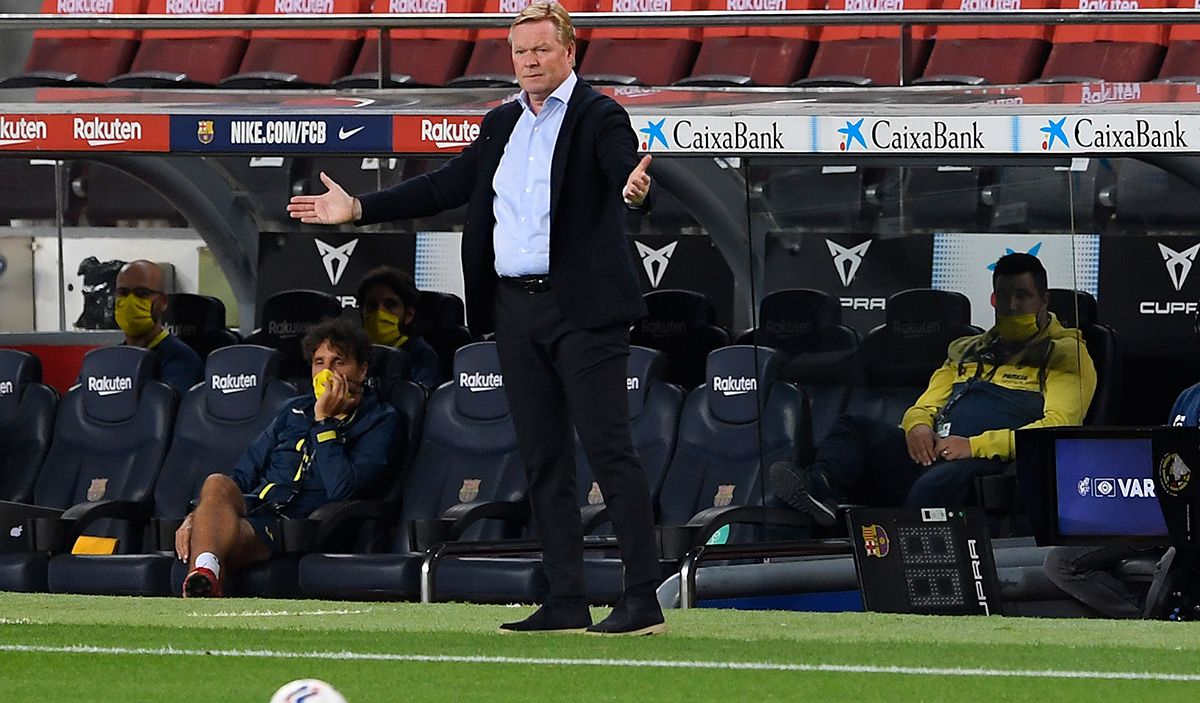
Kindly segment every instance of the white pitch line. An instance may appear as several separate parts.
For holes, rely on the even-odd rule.
[[[766,662],[642,660],[634,659],[554,658],[401,654],[362,652],[300,652],[261,650],[201,650],[172,648],[133,648],[80,645],[59,646],[0,644],[0,652],[214,657],[284,659],[323,659],[327,660],[526,665],[531,666],[567,666],[800,672],[967,677],[1200,682],[1200,674],[1184,674],[1160,672],[1064,670],[1009,670],[1005,669],[821,664],[795,664]]]
[[[239,617],[270,617],[293,616],[312,616],[345,615],[369,613],[371,609],[360,609],[356,610],[344,609],[334,610],[292,611],[252,611],[232,612],[220,611],[212,613],[203,613],[194,611],[187,613],[187,617],[209,617],[216,618]]]

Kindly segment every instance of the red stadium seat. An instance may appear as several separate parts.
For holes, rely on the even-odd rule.
[[[1064,25],[1054,28],[1053,44],[1039,80],[1043,82],[1081,82],[1087,80],[1098,80],[1132,82],[1149,80],[1157,76],[1166,50],[1168,28],[1164,25]],[[1138,0],[1138,6],[1143,9],[1172,7],[1172,0]],[[1083,10],[1085,4],[1092,4],[1096,0],[1080,0],[1064,4],[1064,10]]]
[[[507,29],[485,29],[480,30],[463,75],[450,81],[450,85],[457,87],[516,87]],[[483,11],[489,13],[516,13],[529,4],[532,0],[485,0]],[[569,13],[598,11],[598,0],[564,0],[561,4]],[[576,28],[576,60],[580,62],[585,50],[589,30]]]
[[[1195,79],[1200,76],[1200,25],[1181,25],[1173,25],[1169,30],[1167,48],[1158,76],[1159,79]],[[1195,0],[1183,0],[1177,7],[1188,9],[1200,9],[1200,4]]]
[[[1051,27],[1047,25],[946,25],[935,27],[936,38],[922,77],[914,82],[918,84],[1008,84],[1029,82],[1039,76],[1050,48]],[[967,11],[994,10],[1057,9],[1061,0],[949,0],[943,8]]]
[[[0,82],[0,87],[31,87],[65,85],[102,85],[112,77],[128,70],[138,43],[139,32],[124,30],[58,30],[43,29],[34,31],[34,39],[24,72]],[[112,0],[111,10],[102,14],[136,14],[143,10],[146,0]],[[60,3],[56,0],[42,0],[42,14],[58,14]],[[68,3],[65,14],[92,14],[94,7],[84,6],[76,8]]]
[[[848,86],[895,85],[899,84],[898,67],[900,28],[893,26],[827,26],[821,28],[818,46],[807,77],[794,84],[802,86],[839,85]],[[939,0],[829,0],[828,10],[926,10],[939,8]],[[919,76],[931,49],[934,28],[927,25],[916,25],[911,30],[911,51],[906,62],[906,75]]]
[[[665,86],[673,83],[690,74],[702,36],[701,28],[662,28],[644,27],[595,29],[590,32],[588,49],[580,64],[579,73],[588,81],[596,84]],[[704,10],[706,0],[601,0],[599,10],[607,12],[630,12]]]
[[[806,74],[816,48],[819,29],[813,26],[759,26],[755,27],[708,27],[702,31],[703,42],[689,77],[678,81],[677,85],[708,86],[786,86]],[[714,0],[708,9],[735,12],[750,10],[825,10],[825,0]]]
[[[410,29],[390,31],[390,65],[388,85],[418,87],[446,85],[451,79],[462,76],[477,31],[457,29]],[[473,13],[482,11],[483,0],[375,0],[373,12],[378,13],[416,14]],[[379,32],[373,31],[368,34],[351,75],[335,81],[334,86],[339,88],[374,87],[378,85]]]
[[[238,73],[220,80],[221,87],[260,89],[316,87],[328,86],[336,79],[348,74],[362,44],[363,30],[281,29],[252,31]],[[369,0],[266,0],[259,3],[256,14],[278,15],[325,14],[362,14],[369,10]]]
[[[231,28],[230,30],[153,30],[143,32],[142,41],[129,72],[109,81],[109,86],[132,88],[163,88],[214,85],[222,78],[236,72],[242,60],[250,32]],[[256,0],[226,0],[214,11],[207,11],[213,6],[201,3],[193,7],[161,0],[150,0],[145,11],[149,14],[253,14]]]

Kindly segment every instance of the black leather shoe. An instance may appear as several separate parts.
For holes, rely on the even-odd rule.
[[[781,461],[771,464],[768,481],[772,494],[786,504],[795,509],[809,514],[817,525],[824,527],[832,526],[837,520],[837,504],[834,492],[823,472],[797,468],[787,462]]]
[[[622,597],[609,616],[600,622],[587,628],[587,634],[609,636],[628,636],[662,634],[668,631],[660,606],[655,598],[633,600]]]
[[[580,611],[556,609],[552,610],[542,606],[528,617],[522,620],[503,624],[499,626],[499,631],[506,634],[517,633],[584,632],[591,624],[591,617],[586,607]]]

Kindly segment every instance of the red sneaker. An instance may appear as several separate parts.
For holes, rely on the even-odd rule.
[[[190,572],[184,579],[182,591],[182,598],[219,597],[223,596],[219,580],[209,568],[199,567]]]

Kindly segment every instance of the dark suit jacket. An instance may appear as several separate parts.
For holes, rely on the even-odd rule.
[[[551,168],[550,243],[550,271],[552,288],[564,316],[573,324],[590,329],[632,322],[646,314],[623,226],[627,210],[621,192],[631,171],[637,165],[636,140],[627,112],[611,98],[601,95],[580,79],[572,93],[556,144]],[[495,225],[492,181],[508,141],[523,108],[515,99],[490,111],[482,121],[478,138],[462,152],[436,171],[416,177],[384,190],[360,197],[363,214],[357,225],[428,216],[467,203],[462,244],[462,261],[466,289],[468,321],[476,335],[493,330],[493,297],[497,280],[494,268],[493,230]]]

